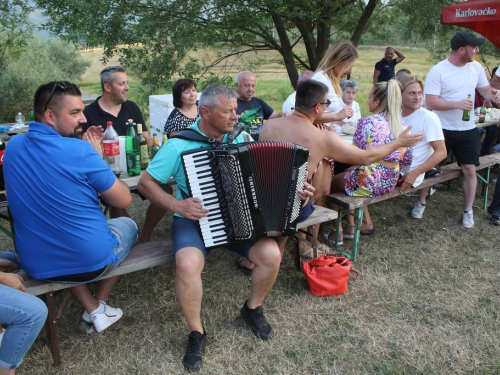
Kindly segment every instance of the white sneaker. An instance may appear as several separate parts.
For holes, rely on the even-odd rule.
[[[91,319],[97,332],[101,332],[110,326],[118,321],[123,315],[123,311],[119,308],[114,308],[106,304],[104,313],[95,313],[91,315]]]
[[[471,210],[470,210],[463,214],[462,226],[467,229],[469,229],[473,227],[474,225],[473,215],[473,211]]]
[[[86,322],[92,324],[92,320],[89,313],[87,311],[84,311],[83,315],[82,313],[82,319]],[[102,301],[99,300],[100,303],[104,304],[104,306],[106,306],[106,302]]]
[[[4,334],[6,329],[4,327],[1,333],[0,331],[0,346],[1,348],[1,344],[3,337]]]
[[[411,216],[416,219],[421,219],[425,210],[426,206],[417,201],[417,202],[411,212]]]

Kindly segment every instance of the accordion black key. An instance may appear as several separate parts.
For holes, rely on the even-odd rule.
[[[197,149],[183,152],[181,156],[187,180],[189,195],[201,199],[204,207],[209,211],[208,216],[199,220],[202,237],[206,247],[211,248],[239,242],[251,241],[268,236],[290,235],[295,232],[296,221],[302,205],[296,189],[302,189],[307,173],[308,150],[292,143],[269,141],[225,145],[214,147]]]

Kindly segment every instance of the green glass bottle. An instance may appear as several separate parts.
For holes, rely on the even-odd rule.
[[[464,121],[469,121],[470,119],[470,114],[468,110],[463,110],[463,114],[462,119]],[[471,99],[471,94],[468,94],[467,99]]]
[[[140,159],[140,151],[139,144],[134,127],[134,123],[130,120],[127,125],[128,125],[128,130],[127,130],[125,146],[126,150],[127,172],[129,176],[134,176],[139,175],[141,170]]]
[[[153,143],[151,149],[151,160],[152,162],[154,158],[157,153],[160,149],[157,133],[153,133]]]

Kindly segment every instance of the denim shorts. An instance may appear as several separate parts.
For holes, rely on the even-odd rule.
[[[132,246],[136,243],[138,236],[138,229],[135,221],[127,217],[121,217],[107,220],[107,223],[110,230],[115,236],[119,244],[119,245],[113,248],[113,250],[117,258],[116,262],[108,264],[104,269],[91,272],[69,275],[64,275],[51,278],[45,280],[49,282],[58,282],[72,284],[77,284],[86,283],[98,280],[118,267],[130,252]]]
[[[210,251],[206,249],[199,228],[198,222],[188,219],[176,216],[175,215],[172,225],[172,233],[173,251],[174,255],[180,249],[188,247],[194,247],[198,249],[203,253],[205,258],[206,258]],[[223,247],[244,257],[248,258],[248,254],[251,248],[257,241],[252,241],[250,242],[241,242],[231,245],[224,245]]]

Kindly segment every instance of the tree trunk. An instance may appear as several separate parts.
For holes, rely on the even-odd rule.
[[[369,0],[368,4],[367,4],[353,33],[351,39],[352,43],[357,47],[360,41],[362,35],[366,29],[369,21],[372,15],[379,0]]]
[[[293,53],[293,49],[290,42],[289,38],[280,16],[276,13],[272,13],[271,15],[281,44],[281,48],[277,51],[283,56],[285,66],[292,86],[296,89],[297,82],[298,78],[298,73]]]

